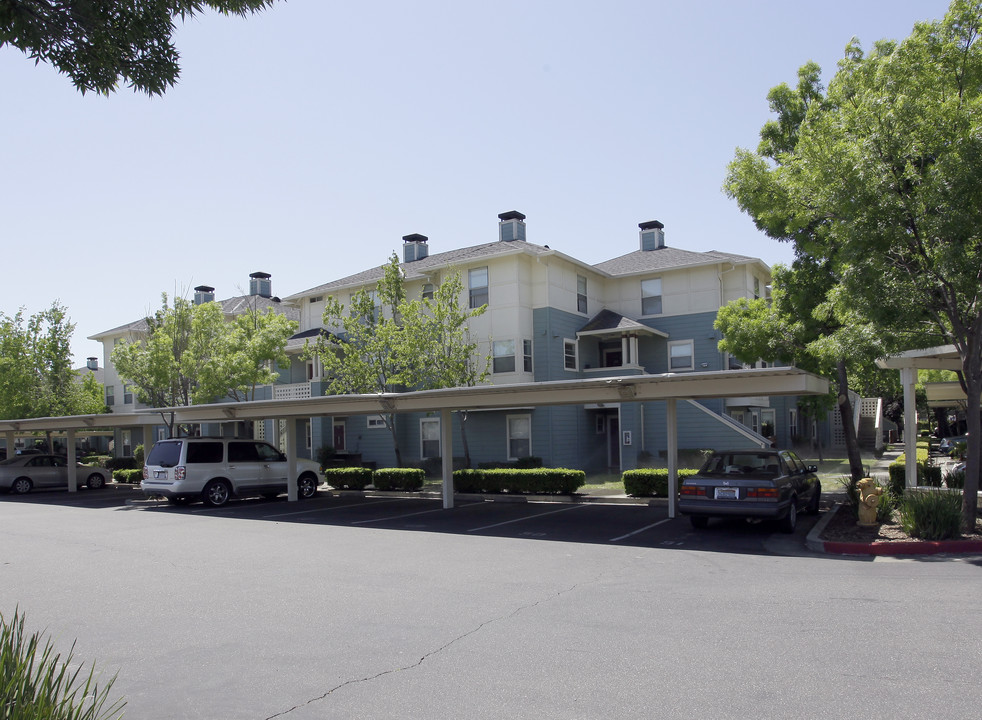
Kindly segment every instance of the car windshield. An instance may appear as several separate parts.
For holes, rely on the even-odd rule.
[[[718,453],[711,456],[701,469],[700,474],[707,475],[752,475],[774,477],[779,474],[779,459],[774,453],[734,452],[732,453]]]

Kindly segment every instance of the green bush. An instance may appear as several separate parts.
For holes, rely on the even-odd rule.
[[[104,466],[105,468],[110,470],[133,469],[138,467],[135,457],[127,456],[129,457],[123,457],[111,458],[107,460]],[[138,466],[142,469],[142,463]]]
[[[134,452],[134,459],[138,468],[144,466],[145,452],[144,445],[140,444],[135,447]]]
[[[963,489],[965,481],[965,470],[950,471],[946,474],[944,480],[945,486],[952,489]]]
[[[393,490],[414,491],[422,488],[425,477],[425,470],[417,468],[380,468],[373,473],[372,482],[376,490]]]
[[[899,512],[901,526],[909,536],[926,540],[943,540],[960,536],[962,518],[961,513],[962,500],[961,493],[941,491],[907,492],[900,504]]]
[[[84,464],[90,465],[94,465],[108,469],[107,465],[113,458],[109,455],[90,454],[82,457],[80,461]]]
[[[336,489],[341,489],[362,490],[372,482],[372,477],[373,473],[371,469],[360,467],[348,467],[344,468],[328,468],[324,470],[324,476],[327,483],[332,487]]]
[[[98,720],[121,717],[125,701],[120,699],[105,708],[115,675],[100,685],[93,665],[87,675],[82,674],[83,668],[74,658],[74,643],[65,660],[55,653],[51,639],[42,639],[38,633],[24,637],[24,617],[16,609],[9,622],[0,612],[0,718],[7,720]]]
[[[572,494],[586,483],[585,471],[560,468],[490,468],[474,470],[458,470],[453,473],[455,491],[460,492],[504,492],[520,494]]]
[[[625,471],[622,475],[626,495],[635,497],[668,496],[668,468],[643,468]],[[679,481],[697,474],[698,470],[690,469],[679,469],[677,472]]]
[[[917,485],[926,486],[940,487],[942,483],[942,468],[930,464],[927,449],[919,447],[917,451]],[[905,455],[901,454],[888,468],[890,480],[889,487],[890,492],[897,498],[902,497],[906,488],[906,466]]]
[[[117,483],[134,484],[139,484],[142,480],[142,469],[120,469],[113,471],[112,476]]]

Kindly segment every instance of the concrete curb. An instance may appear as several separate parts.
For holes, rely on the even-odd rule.
[[[834,516],[844,505],[838,504],[828,511],[809,533],[806,539],[806,546],[813,551],[830,554],[853,555],[892,556],[950,554],[982,554],[982,540],[915,541],[899,542],[842,542],[821,540],[820,536]]]

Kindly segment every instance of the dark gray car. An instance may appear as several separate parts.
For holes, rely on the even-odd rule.
[[[779,521],[781,530],[788,533],[794,532],[799,511],[815,514],[819,509],[821,486],[814,466],[806,466],[793,451],[752,449],[714,452],[697,474],[684,480],[680,489],[679,510],[688,515],[693,526],[697,528],[705,528],[711,517],[737,517],[775,519]]]

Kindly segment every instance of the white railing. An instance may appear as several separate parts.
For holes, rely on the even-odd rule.
[[[311,396],[311,382],[276,385],[273,386],[273,400],[299,399],[309,399]]]

